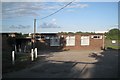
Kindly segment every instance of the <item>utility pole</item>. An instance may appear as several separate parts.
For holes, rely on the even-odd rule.
[[[36,19],[34,19],[34,39],[35,39],[36,27]]]
[[[35,43],[36,42],[35,39],[36,27],[36,19],[34,19],[34,32],[32,38],[31,42],[32,40],[32,42],[31,55],[31,61],[35,60],[34,59],[34,52],[36,52],[35,49],[36,46]]]

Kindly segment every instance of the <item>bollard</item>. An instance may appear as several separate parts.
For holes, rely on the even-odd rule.
[[[12,51],[12,63],[14,66],[15,62],[15,51]]]
[[[37,48],[35,48],[35,58],[37,58]]]
[[[31,61],[35,60],[34,59],[34,57],[33,52],[34,54],[33,49],[31,49]]]

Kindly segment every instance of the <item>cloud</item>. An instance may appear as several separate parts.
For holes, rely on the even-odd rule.
[[[57,25],[56,19],[52,19],[51,21],[47,23],[45,22],[41,25],[39,26],[42,28],[61,28],[61,27]]]
[[[61,28],[61,27],[55,24],[51,23],[45,23],[45,22],[41,25],[39,26],[42,28]]]
[[[56,24],[56,19],[53,18],[50,23],[56,25],[57,23]]]
[[[60,26],[58,26],[55,24],[49,23],[45,23],[45,22],[41,25],[39,26],[42,28],[60,28]]]
[[[7,18],[16,17],[29,15],[32,16],[38,16],[39,14],[34,11],[41,10],[41,6],[39,6],[41,5],[37,6],[33,3],[21,3],[23,2],[19,3],[17,2],[13,3],[9,2],[11,3],[3,3],[2,6],[2,14],[3,18]]]
[[[28,25],[27,26],[21,25],[15,26],[17,25],[12,25],[8,28],[13,29],[27,29],[31,27]]]
[[[73,4],[68,6],[67,8],[84,8],[88,7],[88,4],[78,3],[80,2],[77,2],[73,3]]]
[[[3,2],[69,2],[73,0],[71,0],[0,0]],[[81,0],[75,0],[75,2],[79,1]]]
[[[55,22],[56,20],[57,19],[53,18],[52,21]]]
[[[51,2],[53,3],[49,2],[13,2],[15,3],[11,2],[6,2],[8,3],[4,2],[2,4],[2,13],[3,19],[6,18],[11,18],[25,16],[33,16],[31,17],[41,16],[41,13],[39,12],[44,12],[48,14],[50,14],[50,12],[48,13],[46,12],[52,10],[52,12],[53,12],[61,8],[67,4],[69,2]],[[81,3],[77,2],[75,2],[73,3],[65,8],[68,8],[66,9],[77,8],[84,8],[89,6],[86,4]],[[43,13],[42,15],[44,15]]]
[[[31,16],[36,17],[37,16],[41,16],[41,13],[39,12],[43,11],[46,12],[48,10],[53,10],[61,8],[60,7],[60,5],[54,4],[56,5],[44,2],[43,3],[41,2],[35,3],[37,2],[19,2],[21,3],[17,2],[13,2],[15,3],[11,2],[5,3],[6,2],[2,3],[2,13],[3,19],[6,18],[20,17],[23,16]]]
[[[1,0],[1,2],[69,2],[73,0],[71,0]],[[119,2],[119,0],[75,0],[75,2]]]

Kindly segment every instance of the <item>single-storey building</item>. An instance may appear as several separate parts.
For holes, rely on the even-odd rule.
[[[39,35],[39,41],[44,44],[44,45],[40,46],[42,47],[49,49],[50,47],[51,49],[54,48],[63,49],[78,50],[91,50],[100,49],[104,48],[104,34],[88,33],[90,34],[85,33],[77,34],[67,34],[51,33],[42,33],[40,34]],[[39,47],[39,46],[41,45],[37,46]]]
[[[63,35],[64,39],[65,37],[66,43],[65,48],[67,49],[82,50],[91,50],[100,49],[104,48],[104,35],[102,34],[71,34],[73,35],[69,34],[67,35]]]
[[[31,38],[29,37],[30,38],[25,37],[27,38],[21,37],[21,33],[18,33],[14,32],[16,33],[12,32],[10,33],[0,33],[0,34],[2,37],[2,51],[7,51],[11,52],[12,50],[21,51],[19,50],[23,51],[24,51],[24,50],[27,45],[27,44],[31,42]],[[29,49],[30,49],[30,48],[29,47]]]
[[[35,36],[35,45],[33,45],[39,49],[37,50],[99,50],[104,48],[104,34],[88,33],[71,34],[53,33],[36,33]],[[4,48],[9,47],[8,46],[4,47],[9,43],[15,46],[16,45],[17,52],[18,51],[23,50],[21,51],[26,51],[27,48],[27,51],[30,51],[32,47],[31,42],[32,44],[31,40],[32,42],[32,37],[28,37],[27,39],[27,37],[23,38],[19,37],[19,34],[15,33],[15,35],[12,33],[8,33],[4,34],[6,33],[2,34],[3,43],[2,47]],[[17,34],[17,38],[16,36]]]

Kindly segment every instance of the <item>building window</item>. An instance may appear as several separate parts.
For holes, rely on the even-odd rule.
[[[84,46],[89,45],[89,36],[81,36],[81,45]]]
[[[46,36],[45,39],[50,39],[50,37],[48,36]]]
[[[50,40],[50,46],[60,46],[60,41],[59,37],[51,37]]]
[[[75,36],[67,36],[66,39],[66,46],[75,46]]]
[[[92,35],[91,38],[94,39],[102,39],[102,36],[100,35]]]
[[[10,37],[15,37],[15,34],[9,34]]]

